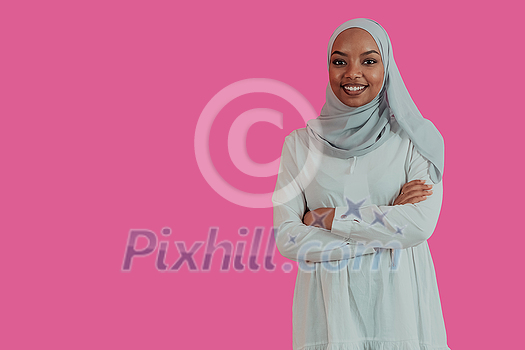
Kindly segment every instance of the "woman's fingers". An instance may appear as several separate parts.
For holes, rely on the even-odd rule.
[[[331,208],[325,207],[327,208],[319,208],[312,211],[308,211],[303,218],[303,223],[308,226],[314,226],[330,230],[332,221],[335,213],[335,208]]]
[[[398,205],[410,203],[414,204],[425,200],[428,196],[432,194],[432,185],[426,185],[424,180],[414,180],[407,183],[402,187],[401,192],[394,202],[394,205]]]
[[[410,203],[414,204],[422,201],[427,199],[428,196],[432,194],[430,193],[420,194],[418,191],[417,193],[411,192],[403,202],[402,204]]]
[[[308,226],[312,222],[311,217],[311,212],[309,211],[307,211],[304,216],[303,219],[303,223]]]
[[[401,192],[408,195],[409,196],[418,196],[425,195],[431,192],[432,186],[433,185],[427,185],[422,182],[419,182],[415,183],[408,183],[407,186],[404,186]]]

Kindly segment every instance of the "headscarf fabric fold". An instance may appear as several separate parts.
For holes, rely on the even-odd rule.
[[[370,102],[360,107],[350,107],[341,102],[333,92],[329,82],[326,91],[326,102],[319,116],[315,119],[309,120],[306,127],[309,137],[317,148],[327,155],[345,159],[366,154],[381,146],[391,135],[390,130],[390,116],[394,115],[401,128],[406,131],[410,139],[419,152],[433,164],[429,170],[431,180],[435,183],[439,183],[442,179],[444,164],[444,143],[443,138],[438,130],[431,121],[422,116],[409,94],[399,72],[393,56],[391,43],[387,33],[378,23],[370,19],[358,18],[345,22],[336,29],[330,39],[328,47],[328,69],[330,65],[332,47],[338,35],[345,30],[351,28],[360,28],[368,32],[374,39],[380,51],[384,69],[384,77],[381,89],[377,96]]]

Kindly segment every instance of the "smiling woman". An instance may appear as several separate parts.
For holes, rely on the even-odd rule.
[[[293,297],[293,350],[449,350],[434,267],[427,240],[434,232],[440,212],[443,194],[442,179],[444,160],[444,144],[441,135],[432,123],[421,115],[408,93],[395,63],[388,34],[378,23],[368,19],[354,19],[339,26],[331,37],[328,48],[329,83],[326,92],[326,102],[317,118],[309,120],[306,127],[295,130],[285,138],[278,177],[273,197],[275,236],[277,247],[282,255],[300,263]],[[300,176],[304,171],[308,177]]]
[[[332,48],[331,63],[329,69],[330,84],[333,91],[339,100],[350,107],[357,107],[362,106],[372,101],[378,94],[383,86],[384,68],[378,46],[371,35],[365,30],[358,28],[352,28],[344,31],[337,37]]]

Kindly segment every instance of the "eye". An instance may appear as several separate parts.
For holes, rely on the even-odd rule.
[[[337,66],[339,66],[345,64],[345,62],[343,60],[339,59],[335,59],[332,63]]]
[[[363,63],[366,65],[370,65],[376,63],[377,63],[377,61],[373,59],[366,59]]]

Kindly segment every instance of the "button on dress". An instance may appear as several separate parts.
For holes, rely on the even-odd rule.
[[[293,350],[449,350],[434,266],[427,241],[435,230],[441,208],[443,192],[442,183],[434,184],[429,175],[430,162],[420,154],[399,124],[392,118],[389,140],[366,155],[345,159],[334,158],[323,154],[308,140],[306,128],[294,130],[284,140],[278,178],[273,196],[275,236],[278,250],[284,256],[299,263],[293,299]],[[417,204],[392,205],[404,184],[417,178],[433,185],[432,194]],[[325,207],[336,208],[331,230],[303,225],[302,219],[306,211]]]

